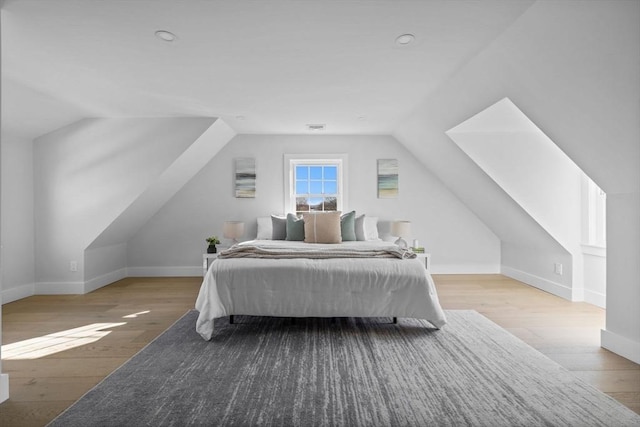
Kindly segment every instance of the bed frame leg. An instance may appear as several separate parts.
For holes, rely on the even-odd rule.
[[[229,318],[229,324],[234,324],[234,315],[230,315]]]
[[[398,319],[397,317],[393,317],[393,324],[397,324],[398,323]]]

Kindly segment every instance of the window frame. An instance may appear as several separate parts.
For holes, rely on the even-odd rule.
[[[583,173],[582,178],[582,231],[581,235],[582,245],[597,248],[606,248],[606,193],[598,187],[596,183]]]
[[[295,172],[296,166],[303,165],[333,165],[337,166],[337,195],[336,199],[337,211],[344,212],[347,208],[348,195],[347,192],[348,187],[347,182],[348,156],[345,152],[338,154],[284,154],[284,198],[283,213],[296,213]]]

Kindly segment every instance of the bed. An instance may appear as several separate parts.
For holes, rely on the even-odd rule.
[[[241,315],[297,317],[405,317],[425,319],[436,328],[441,328],[447,321],[440,306],[433,280],[422,261],[391,243],[380,241],[355,241],[336,244],[314,244],[299,242],[272,240],[254,240],[241,243],[220,254],[207,271],[196,301],[196,308],[199,312],[195,330],[206,340],[210,340],[214,332],[214,320],[221,317]]]

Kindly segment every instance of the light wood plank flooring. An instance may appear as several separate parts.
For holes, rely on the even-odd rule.
[[[2,360],[2,370],[10,375],[10,400],[0,404],[0,426],[43,426],[167,328],[193,306],[202,279],[196,278],[128,278],[86,295],[34,296],[2,306],[3,345],[97,323],[123,323],[96,332],[110,332],[94,342],[32,360]],[[600,330],[605,326],[605,311],[585,303],[572,303],[499,275],[434,275],[440,298],[444,309],[472,309],[476,310],[596,387],[640,414],[640,366],[599,347]]]

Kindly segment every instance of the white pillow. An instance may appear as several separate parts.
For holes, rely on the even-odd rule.
[[[355,226],[356,240],[359,241],[365,241],[366,239],[366,235],[364,229],[365,220],[365,216],[366,215],[362,214],[355,218]]]
[[[364,232],[365,240],[380,240],[378,233],[377,222],[378,224],[378,217],[364,217]]]
[[[257,235],[256,240],[272,240],[273,231],[272,224],[272,219],[269,215],[269,217],[257,217]]]

